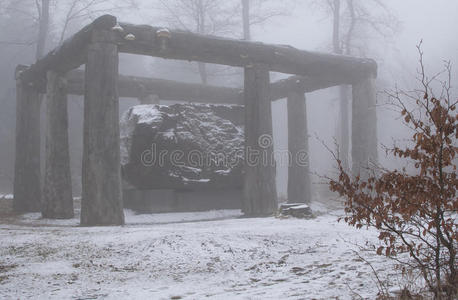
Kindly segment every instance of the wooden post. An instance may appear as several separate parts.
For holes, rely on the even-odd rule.
[[[14,195],[13,208],[16,213],[35,212],[40,211],[41,195],[41,191],[40,148],[40,109],[41,103],[38,92],[31,86],[23,84],[19,74],[23,71],[19,66],[16,70],[16,148],[14,184]]]
[[[352,173],[354,177],[359,175],[364,179],[369,176],[368,168],[371,164],[371,162],[377,162],[377,140],[376,99],[375,78],[371,77],[360,81],[352,86],[353,101],[352,104]]]
[[[309,170],[309,157],[307,124],[306,113],[306,101],[304,93],[299,91],[290,91],[287,99],[288,125],[288,145],[289,155],[291,159],[288,170],[288,203],[311,203],[311,186]]]
[[[98,225],[124,225],[124,218],[121,185],[120,158],[119,104],[117,83],[118,79],[118,52],[117,45],[111,42],[113,32],[109,30],[95,30],[92,43],[88,47],[88,55],[85,74],[84,127],[84,135],[82,185],[81,225],[87,226]]]
[[[47,115],[46,138],[45,173],[43,192],[42,214],[43,218],[63,219],[74,217],[71,178],[69,152],[68,129],[67,92],[65,78],[54,72],[49,71],[47,75],[47,98],[46,107]]]
[[[277,196],[275,180],[275,175],[276,169],[273,154],[272,116],[271,107],[269,68],[265,65],[255,65],[245,68],[245,90],[244,94],[245,102],[245,177],[244,192],[243,211],[247,216],[266,215],[270,215],[276,211],[277,207]]]

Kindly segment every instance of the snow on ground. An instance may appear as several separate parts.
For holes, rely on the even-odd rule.
[[[78,220],[60,221],[39,220],[39,215],[29,214],[21,217],[15,224],[0,218],[0,299],[101,299],[204,299],[278,299],[351,299],[359,295],[373,299],[378,292],[371,268],[352,251],[357,248],[352,243],[363,244],[366,239],[375,239],[376,233],[365,230],[357,230],[337,221],[337,213],[322,215],[310,220],[266,218],[239,218],[240,211],[223,211],[200,213],[136,215],[129,211],[125,215],[128,225],[121,227],[77,227]],[[382,276],[393,272],[391,262],[382,257],[362,253]]]

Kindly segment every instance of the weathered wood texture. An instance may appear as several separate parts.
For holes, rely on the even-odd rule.
[[[180,82],[171,80],[120,75],[118,85],[119,97],[124,97],[141,98],[145,95],[153,94],[158,96],[162,100],[190,101],[208,103],[244,104],[243,89]],[[292,76],[288,78],[280,80],[271,84],[271,100],[273,101],[287,97],[289,91],[294,90],[300,91],[306,93],[335,86],[335,82],[314,78],[299,76]],[[67,74],[69,94],[80,95],[84,95],[84,72],[80,70],[74,70]]]
[[[100,42],[94,42],[88,48],[88,58],[85,75],[86,83],[86,90],[84,104],[84,123],[82,189],[81,225],[87,226],[96,225],[124,225],[124,218],[121,186],[120,157],[119,105],[117,84],[118,80],[118,53],[116,44]]]
[[[309,93],[313,92],[317,90],[324,89],[338,85],[339,83],[335,81],[323,78],[303,76],[299,76],[295,75],[285,79],[279,80],[271,84],[271,97],[273,101],[278,99],[287,98],[290,91],[294,91],[302,93]]]
[[[212,36],[196,34],[186,31],[170,30],[170,38],[158,37],[156,33],[161,27],[142,26],[121,23],[124,31],[118,35],[117,42],[121,52],[162,57],[166,58],[196,61],[242,67],[258,64],[264,64],[272,71],[298,75],[316,77],[343,84],[351,84],[376,72],[377,66],[373,60],[340,55],[318,53],[306,51],[283,45],[272,45],[255,42],[223,38]],[[125,38],[126,34],[133,34],[136,39],[130,40]]]
[[[20,75],[23,82],[34,87],[39,90],[46,90],[46,79],[47,71],[55,71],[60,73],[64,73],[78,67],[86,62],[87,50],[87,46],[91,41],[94,30],[110,29],[116,24],[116,20],[115,16],[105,15],[98,18],[93,22],[82,29],[74,35],[66,40],[62,45],[53,50],[26,70],[23,71]]]
[[[247,216],[265,215],[269,215],[273,213],[277,210],[277,196],[275,180],[276,167],[273,158],[272,120],[269,71],[268,67],[264,65],[256,65],[250,68],[245,68],[245,146],[246,150],[245,163],[245,177],[244,190],[243,211]]]
[[[374,60],[340,55],[318,53],[296,49],[292,47],[283,45],[272,45],[255,42],[223,38],[176,30],[169,31],[169,37],[159,37],[157,31],[164,28],[144,25],[121,24],[122,30],[116,29],[116,17],[108,15],[100,17],[67,40],[59,47],[49,53],[21,74],[24,83],[33,85],[38,90],[44,89],[46,85],[46,71],[51,70],[65,72],[84,64],[86,60],[86,49],[97,30],[111,30],[111,34],[104,37],[107,41],[113,40],[118,45],[121,52],[169,58],[212,63],[243,67],[255,64],[265,64],[272,71],[294,74],[319,78],[321,83],[344,84],[351,84],[370,75],[376,74],[377,66]]]
[[[41,103],[38,92],[30,87],[23,84],[22,80],[17,76],[16,93],[16,147],[14,183],[14,195],[13,208],[15,212],[19,213],[40,211],[41,194],[40,147],[40,109]],[[18,68],[15,75],[19,75],[21,70]]]
[[[353,97],[352,108],[352,174],[355,176],[359,175],[363,178],[365,178],[369,175],[367,167],[373,162],[377,162],[377,129],[376,106],[376,98],[375,79],[370,77],[353,85],[352,90]]]
[[[143,98],[150,95],[157,95],[160,100],[166,100],[187,101],[211,103],[243,104],[243,93],[242,89],[215,86],[187,83],[161,79],[119,75],[118,85],[119,97],[134,98]],[[71,94],[80,95],[84,94],[84,72],[79,70],[75,70],[68,73],[67,77],[68,81],[68,92]]]
[[[292,90],[289,94],[287,100],[288,124],[288,146],[289,154],[291,159],[288,170],[288,203],[311,203],[311,184],[309,170],[309,160],[308,137],[306,111],[306,101],[304,93]]]
[[[68,132],[68,122],[67,99],[66,82],[65,78],[50,70],[47,77],[48,85],[46,103],[47,119],[46,132],[45,176],[44,181],[42,205],[42,214],[43,218],[62,219],[70,218],[74,217],[71,179],[69,149]]]

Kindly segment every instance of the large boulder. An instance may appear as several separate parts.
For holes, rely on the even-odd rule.
[[[216,188],[241,188],[244,151],[243,107],[228,105],[176,104],[171,106],[159,105],[140,105],[132,107],[122,116],[121,125],[121,157],[123,180],[137,189],[193,189],[209,187]]]

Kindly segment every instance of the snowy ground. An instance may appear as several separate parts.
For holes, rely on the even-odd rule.
[[[208,297],[212,299],[317,299],[350,299],[359,298],[357,294],[374,300],[377,290],[372,270],[351,249],[358,249],[352,243],[363,244],[366,239],[375,239],[375,233],[367,230],[357,230],[336,221],[339,211],[308,220],[267,218],[239,218],[240,211],[222,211],[202,213],[135,215],[127,210],[126,220],[128,225],[121,227],[105,227],[89,228],[77,227],[78,220],[52,221],[40,220],[39,214],[29,214],[13,219],[0,219],[0,298],[5,299],[101,299],[202,299]],[[368,259],[381,275],[393,274],[391,261],[368,253],[360,253]]]

